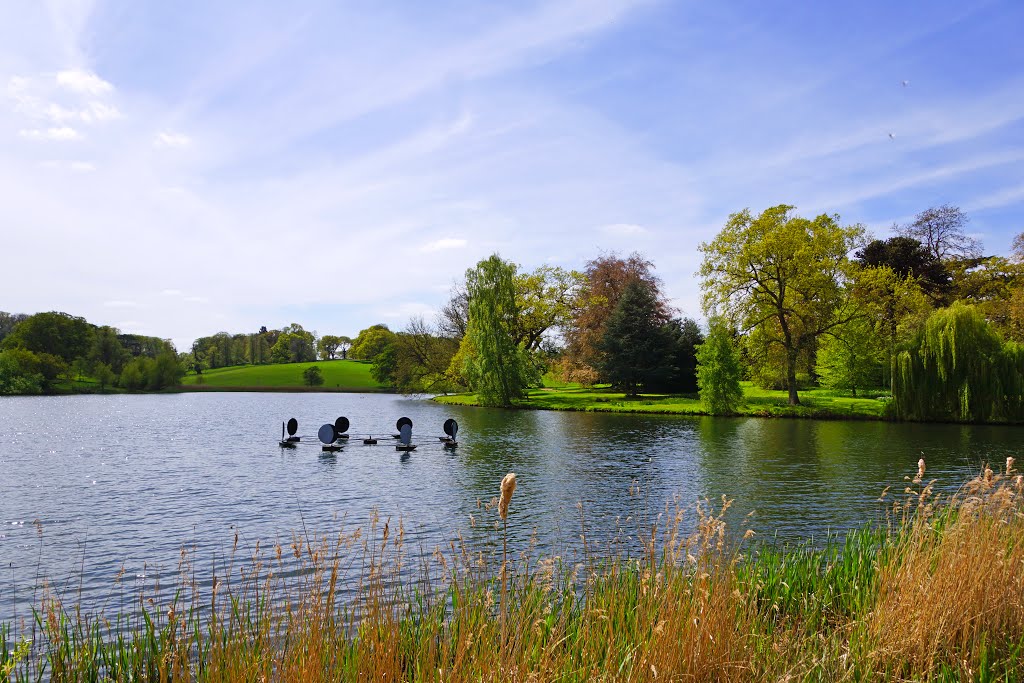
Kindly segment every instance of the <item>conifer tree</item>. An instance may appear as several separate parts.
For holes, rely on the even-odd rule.
[[[740,384],[741,370],[740,363],[734,348],[730,332],[724,320],[713,317],[709,323],[709,330],[706,340],[697,349],[697,379],[701,401],[709,412],[714,415],[730,414],[735,412],[744,397]]]

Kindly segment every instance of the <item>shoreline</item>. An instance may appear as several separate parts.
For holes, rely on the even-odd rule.
[[[301,386],[258,386],[210,385],[187,384],[177,386],[164,392],[149,392],[153,393],[201,393],[224,392],[273,393],[363,393],[394,394],[399,393],[391,388],[342,387],[327,387],[319,386],[315,387]]]
[[[584,407],[562,406],[548,406],[526,403],[519,403],[511,406],[496,408],[506,410],[528,410],[562,412],[573,412],[642,415],[665,415],[687,417],[743,418],[752,417],[775,419],[791,419],[841,421],[862,421],[895,422],[900,421],[881,415],[872,415],[852,413],[839,413],[802,405],[796,406],[794,411],[786,411],[782,406],[779,412],[773,412],[769,410],[749,410],[727,415],[713,415],[705,410],[646,409],[623,407],[588,406]],[[429,399],[443,405],[476,408],[485,408],[478,402],[459,402],[448,400],[472,395],[470,394],[452,394],[445,396],[436,396]],[[804,408],[808,412],[797,412]]]

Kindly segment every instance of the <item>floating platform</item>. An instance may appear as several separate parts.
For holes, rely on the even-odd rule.
[[[418,447],[414,444],[406,445],[395,445],[396,451],[400,451],[407,452],[413,451]]]
[[[323,445],[320,449],[324,452],[337,452],[343,449],[343,445]]]

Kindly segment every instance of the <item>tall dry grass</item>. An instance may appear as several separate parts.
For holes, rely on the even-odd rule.
[[[1018,477],[984,473],[951,498],[940,498],[928,483],[912,483],[889,507],[889,522],[830,540],[826,547],[772,547],[725,527],[729,501],[685,507],[672,503],[629,532],[629,543],[590,544],[581,511],[583,558],[538,556],[529,546],[510,556],[493,542],[482,550],[457,537],[433,554],[407,553],[402,523],[375,517],[367,526],[327,539],[296,536],[289,547],[239,549],[213,576],[198,579],[185,551],[175,582],[138,592],[133,608],[120,616],[88,615],[50,594],[39,607],[33,641],[19,646],[9,627],[0,628],[0,674],[19,681],[48,677],[61,681],[708,681],[1021,680],[1024,676],[1024,494]],[[516,512],[498,501],[483,514],[502,512],[515,525]],[[495,519],[494,532],[504,540],[503,526]]]

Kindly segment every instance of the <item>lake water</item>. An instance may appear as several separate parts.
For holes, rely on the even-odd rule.
[[[43,580],[59,590],[70,590],[89,607],[109,605],[115,578],[122,569],[130,578],[160,570],[173,575],[182,546],[193,548],[198,574],[229,552],[237,530],[244,544],[288,542],[303,525],[312,533],[334,534],[343,518],[349,527],[365,523],[373,510],[405,521],[408,547],[429,551],[461,530],[471,535],[469,516],[492,523],[497,514],[477,508],[496,495],[503,474],[515,470],[519,482],[509,520],[510,541],[521,546],[534,533],[543,551],[575,544],[581,530],[578,503],[583,503],[590,537],[613,534],[616,522],[636,512],[639,502],[656,509],[676,495],[687,505],[699,498],[735,497],[733,520],[756,510],[752,521],[760,537],[792,542],[862,525],[882,514],[878,496],[886,485],[900,491],[924,453],[929,475],[951,488],[977,472],[983,462],[1003,463],[1008,454],[1021,458],[1021,428],[791,420],[699,418],[457,408],[390,395],[213,393],[201,394],[0,398],[0,622],[27,616]],[[311,444],[290,451],[278,447],[281,421],[296,416],[304,441],[315,442],[316,429],[342,414],[351,419],[351,434],[392,434],[398,416],[412,418],[417,452],[398,454],[389,438],[375,447],[352,445],[330,457]],[[458,451],[444,452],[437,439],[447,416],[460,421]],[[629,495],[636,481],[643,494]]]

